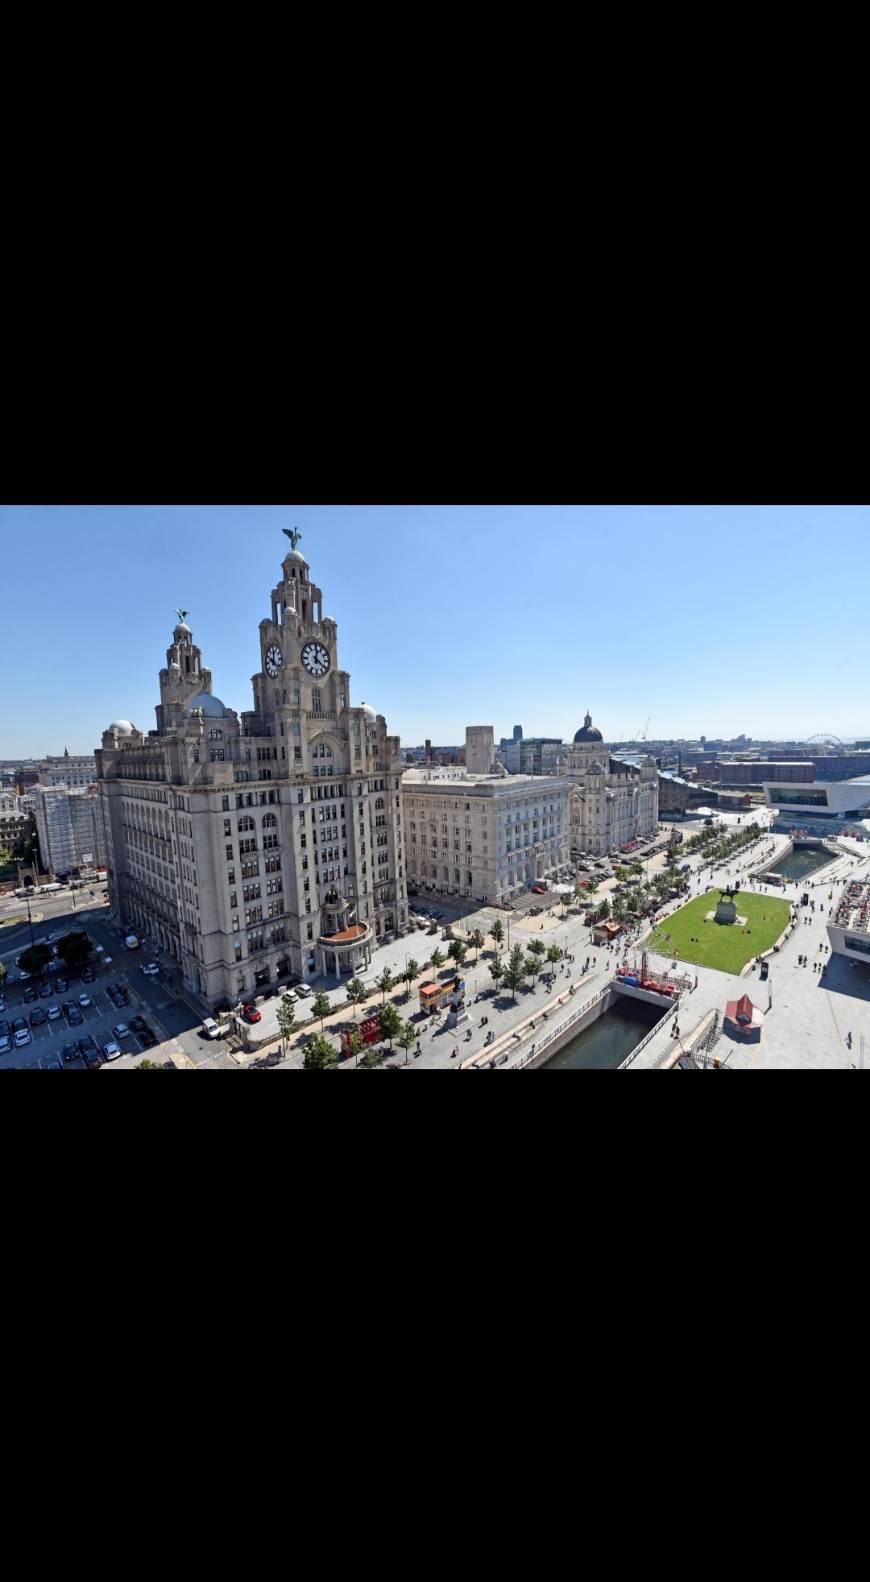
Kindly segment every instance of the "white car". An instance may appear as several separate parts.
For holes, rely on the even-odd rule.
[[[15,1048],[20,1048],[24,1047],[32,1042],[32,1037],[28,1028],[17,1030],[14,1036],[14,1042]]]
[[[108,1040],[103,1046],[102,1051],[106,1061],[112,1061],[121,1057],[121,1051],[117,1043],[113,1040]]]
[[[104,952],[104,948],[101,944],[97,944],[94,948],[97,953],[101,954]]]
[[[202,1030],[205,1036],[210,1039],[214,1039],[220,1037],[220,1030],[215,1021],[211,1018],[206,1018],[202,1025]]]
[[[160,969],[158,964],[154,962],[149,962],[151,963],[144,964],[141,969],[144,975],[153,976],[158,975]]]
[[[302,983],[295,986],[295,993],[297,997],[307,998],[313,994],[313,989],[307,983]]]
[[[113,1037],[117,1042],[130,1035],[130,1028],[123,1022],[113,1027]]]
[[[93,1004],[91,997],[88,994],[84,993],[78,996],[78,1006],[82,1009],[92,1008]]]
[[[56,1005],[51,1005],[47,1011],[47,1019],[49,1022],[59,1020],[62,1014],[60,1007]]]

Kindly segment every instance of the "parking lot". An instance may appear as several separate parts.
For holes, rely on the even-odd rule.
[[[153,1038],[152,1048],[166,1037],[154,1016],[113,959],[109,967],[101,967],[96,956],[91,967],[96,977],[93,983],[83,981],[81,972],[65,974],[66,989],[59,993],[50,978],[51,994],[25,1000],[25,990],[38,987],[38,982],[9,981],[15,971],[12,966],[4,988],[6,1009],[0,1012],[0,1022],[8,1025],[8,1031],[0,1026],[0,1038],[5,1032],[12,1046],[0,1056],[0,1068],[63,1069],[85,1069],[85,1062],[79,1053],[74,1060],[64,1060],[62,1052],[65,1045],[90,1037],[101,1052],[104,1044],[113,1038],[116,1025],[129,1025],[134,1017],[141,1015]],[[122,1055],[138,1055],[149,1047],[148,1041],[131,1031],[116,1040]],[[26,1019],[29,1041],[19,1048],[14,1045],[13,1022],[20,1018]],[[109,984],[115,984],[126,996],[126,1002],[116,1006],[106,992]],[[49,1021],[47,1012],[56,1008],[61,1013]],[[79,997],[86,997],[90,1003],[78,1006]],[[30,1024],[35,1011],[38,1025]],[[42,1022],[39,1011],[47,1017]]]

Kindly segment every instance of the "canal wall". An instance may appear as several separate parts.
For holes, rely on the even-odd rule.
[[[536,1043],[533,1051],[510,1069],[533,1070],[545,1065],[549,1060],[610,1008],[615,996],[614,985],[608,984],[593,1000],[582,1007],[560,1027]]]

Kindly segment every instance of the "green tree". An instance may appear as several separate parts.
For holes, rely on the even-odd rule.
[[[403,1024],[400,1016],[394,1005],[390,1003],[384,1005],[380,1014],[380,1018],[382,1033],[389,1041],[392,1051],[393,1041],[400,1031]]]
[[[143,1070],[154,1070],[161,1071],[170,1069],[170,1065],[158,1063],[146,1058],[138,1063],[133,1069],[138,1071]]]
[[[501,955],[496,955],[490,963],[489,969],[496,991],[505,976],[505,966]]]
[[[376,1046],[369,1046],[363,1056],[362,1063],[363,1067],[367,1069],[375,1069],[383,1065],[384,1059],[384,1055],[382,1050]]]
[[[50,946],[38,944],[26,949],[17,960],[22,971],[26,972],[32,976],[41,973],[52,957],[52,950]]]
[[[483,933],[479,928],[475,928],[468,937],[468,943],[475,951],[475,965],[478,959],[479,951],[484,947],[485,939]]]
[[[608,900],[606,896],[601,902],[597,908],[596,913],[597,918],[601,921],[605,920],[609,916],[610,908]]]
[[[365,1047],[365,1042],[361,1033],[357,1027],[354,1027],[348,1036],[348,1052],[355,1057],[355,1065],[358,1065],[359,1056]]]
[[[533,953],[528,956],[526,964],[528,974],[533,978],[533,988],[536,989],[537,981],[542,970],[543,964],[541,957],[537,953]]]
[[[292,1003],[281,1001],[277,1013],[277,1020],[282,1042],[282,1054],[286,1043],[291,1038],[295,1028],[295,1009]]]
[[[86,964],[91,954],[92,946],[88,935],[80,930],[68,934],[58,942],[58,955],[70,969],[75,970],[79,969]]]
[[[466,947],[460,940],[456,939],[451,942],[448,952],[449,957],[453,960],[458,971],[461,967],[466,955]]]
[[[516,1000],[516,992],[524,983],[528,974],[528,969],[521,946],[515,946],[511,952],[504,974],[504,980],[506,985],[512,992],[514,1003]]]
[[[406,984],[407,992],[407,996],[410,1000],[411,989],[411,985],[420,975],[420,968],[418,962],[412,958],[406,962],[402,976]]]
[[[502,944],[504,939],[504,927],[500,919],[496,919],[489,929],[489,933],[495,944],[497,954]]]
[[[328,994],[323,991],[319,991],[314,997],[311,1008],[312,1016],[321,1021],[321,1032],[323,1035],[324,1029],[324,1018],[331,1013],[331,1003]]]
[[[338,1054],[328,1039],[322,1035],[313,1035],[309,1040],[305,1050],[303,1068],[309,1070],[335,1069],[338,1065]]]
[[[385,1003],[387,993],[394,987],[394,980],[388,966],[385,966],[379,977],[376,981],[375,986],[382,994],[382,1003]]]
[[[347,996],[348,1002],[355,1011],[355,1015],[360,1005],[364,1003],[368,996],[368,991],[363,983],[358,978],[354,978],[347,984]]]
[[[405,1022],[397,1036],[397,1041],[400,1046],[405,1052],[406,1060],[409,1051],[415,1044],[417,1040],[417,1035],[415,1030],[411,1027],[409,1023]]]
[[[558,946],[552,945],[547,950],[547,960],[554,970],[556,964],[561,960],[562,952]],[[554,971],[550,974],[553,979],[555,975]]]
[[[527,947],[530,953],[536,957],[544,956],[547,947],[540,939],[535,938],[531,940]]]
[[[3,983],[7,974],[7,969],[4,963],[0,962],[0,988],[2,988]]]
[[[431,965],[436,971],[442,967],[446,958],[440,950],[440,949],[436,947],[431,956]]]

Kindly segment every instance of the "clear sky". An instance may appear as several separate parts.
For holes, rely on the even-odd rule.
[[[0,690],[0,758],[92,750],[113,718],[127,718],[146,731],[153,728],[160,670],[179,606],[185,607],[220,697],[239,712],[251,706],[250,676],[259,668],[258,630],[287,545],[279,529],[296,524],[327,614],[338,622],[340,662],[351,674],[351,701],[373,704],[406,745],[462,743],[466,724],[493,724],[497,739],[522,723],[527,735],[572,737],[588,707],[607,740],[633,736],[650,720],[649,736],[797,737],[829,730],[846,739],[870,735],[866,650],[870,619],[870,510],[863,507],[284,506],[0,507],[3,587],[3,686]]]

